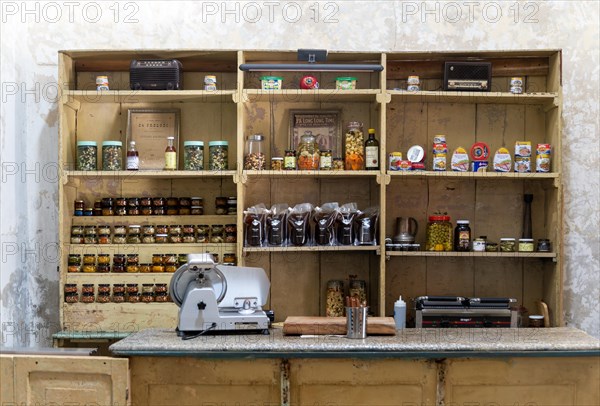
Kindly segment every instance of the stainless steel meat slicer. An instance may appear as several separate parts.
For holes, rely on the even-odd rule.
[[[216,265],[211,254],[189,254],[187,263],[181,266],[173,275],[169,288],[170,296],[179,307],[178,335],[186,339],[193,338],[209,332],[232,332],[236,331],[268,333],[270,319],[262,308],[268,298],[270,283],[264,270],[260,268]]]

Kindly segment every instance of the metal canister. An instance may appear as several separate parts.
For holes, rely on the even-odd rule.
[[[97,76],[96,79],[96,83],[97,91],[105,90],[109,90],[109,85],[108,76]]]
[[[400,152],[390,152],[388,155],[388,170],[393,171],[399,171],[400,169],[400,164],[402,160],[402,153]]]

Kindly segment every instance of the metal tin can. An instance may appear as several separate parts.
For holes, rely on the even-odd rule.
[[[400,152],[392,152],[388,154],[388,170],[393,171],[399,171],[400,169],[400,164],[402,160],[402,153]]]
[[[97,76],[96,79],[96,83],[97,91],[105,90],[109,90],[109,85],[108,76]]]

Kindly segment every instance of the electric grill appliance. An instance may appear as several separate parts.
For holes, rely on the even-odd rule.
[[[510,306],[517,302],[514,298],[473,298],[442,296],[420,296],[415,299],[416,323],[417,328],[484,327],[518,327],[518,312]]]
[[[182,65],[180,61],[174,59],[170,60],[132,60],[130,64],[130,88],[133,90],[180,90],[183,88],[182,83],[183,76],[182,71]]]
[[[443,88],[446,91],[472,91],[489,92],[491,88],[492,74],[492,66],[490,62],[445,62]]]

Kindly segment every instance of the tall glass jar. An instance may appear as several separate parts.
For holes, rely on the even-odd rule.
[[[327,282],[326,305],[326,317],[342,317],[344,310],[344,290],[343,281],[339,280],[331,280]]]
[[[256,134],[248,136],[246,142],[245,146],[244,167],[245,170],[266,170],[266,158],[263,149],[264,136],[260,134]]]
[[[76,169],[82,171],[92,171],[97,170],[97,143],[94,141],[77,141],[77,164]]]
[[[362,123],[358,122],[349,122],[344,138],[344,152],[345,170],[364,170],[365,158],[364,147],[365,141]]]
[[[452,251],[453,247],[453,228],[450,222],[450,216],[442,215],[436,215],[432,216],[429,216],[426,232],[426,251]]]
[[[209,141],[209,170],[228,170],[228,141]]]
[[[298,147],[297,154],[297,165],[299,170],[318,170],[320,161],[320,152],[316,137],[311,131],[306,131],[304,135],[301,136],[301,141]]]
[[[105,171],[115,171],[122,170],[122,162],[123,158],[122,149],[122,141],[102,141],[102,169]]]
[[[184,141],[184,170],[204,170],[204,142],[200,141]]]

